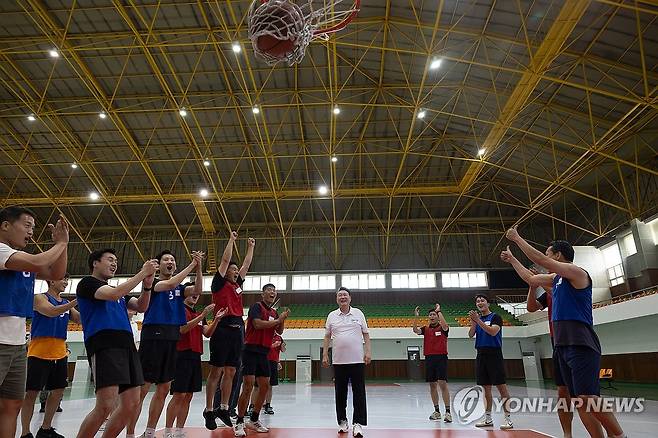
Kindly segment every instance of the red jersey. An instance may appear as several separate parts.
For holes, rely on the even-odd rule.
[[[221,326],[243,324],[242,315],[243,317],[243,310],[242,291],[241,287],[244,281],[241,277],[238,277],[237,282],[234,283],[228,280],[218,272],[213,279],[211,288],[212,294],[212,299],[217,309],[227,308],[227,313],[220,323]]]
[[[421,333],[424,337],[424,352],[425,356],[432,355],[448,355],[447,345],[448,335],[448,330],[444,331],[438,323],[435,327],[427,326],[421,328]]]
[[[266,321],[272,321],[278,318],[278,314],[276,310],[266,305],[263,301],[253,304],[249,310],[245,334],[245,349],[268,354],[271,348],[276,328],[272,327],[267,329],[256,329],[253,325],[253,319],[259,319]]]
[[[268,361],[279,362],[280,358],[280,355],[282,344],[280,344],[276,347],[272,346],[268,354]],[[272,344],[273,344],[278,341],[282,343],[283,341],[282,336],[275,332],[273,337]]]
[[[180,351],[190,350],[197,353],[202,354],[203,352],[203,325],[205,325],[205,318],[199,322],[199,323],[186,333],[181,334],[180,338],[177,344],[177,350]],[[186,321],[189,321],[197,317],[202,313],[196,312],[185,304],[185,311]]]

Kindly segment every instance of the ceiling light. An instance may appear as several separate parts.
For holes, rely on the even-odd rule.
[[[441,65],[442,61],[440,58],[436,58],[431,61],[429,68],[432,70],[438,69]]]
[[[208,195],[209,194],[207,189],[202,189],[199,191],[199,195],[202,197],[207,197]]]
[[[179,115],[182,117],[186,117],[188,113],[187,112],[185,108],[186,107],[182,107],[179,111]]]
[[[89,195],[90,199],[95,201],[99,199],[100,197],[100,195],[96,192],[91,192]]]
[[[252,109],[253,114],[258,114],[260,113],[260,109],[256,106],[255,105]]]
[[[235,54],[236,52],[236,54],[241,52],[241,47],[239,43],[238,42],[234,42],[232,45],[232,49]]]
[[[99,116],[101,119],[105,119],[107,116],[108,115],[104,112],[100,112],[99,115]]]
[[[28,121],[32,122],[36,120],[36,118],[33,114],[29,114],[31,115],[28,115],[27,120],[28,118]]]
[[[71,168],[76,169],[78,168],[77,162],[76,164],[75,162],[71,164]]]
[[[420,119],[424,119],[426,115],[426,111],[424,110],[420,110],[417,115],[417,118]]]
[[[333,114],[336,115],[340,114],[340,108],[337,106],[336,105],[333,109]]]
[[[206,167],[209,167],[211,163],[210,162],[210,161],[206,159],[206,160],[203,161],[203,165]]]
[[[486,149],[485,148],[481,148],[479,149],[478,150],[477,155],[481,157],[482,156],[483,156],[486,151]]]
[[[331,161],[334,162],[334,163],[338,161],[338,158],[336,156],[332,156]]]
[[[50,57],[54,58],[58,58],[59,56],[59,54],[57,50],[53,49],[52,48],[49,52]]]
[[[318,188],[318,191],[320,195],[324,195],[328,194],[329,190],[330,189],[326,188],[328,187],[323,185]]]

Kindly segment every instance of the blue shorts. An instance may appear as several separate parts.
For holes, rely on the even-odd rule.
[[[600,396],[600,384],[599,380],[600,360],[600,353],[586,346],[556,346],[554,352],[554,357],[560,371],[561,377],[568,388],[571,396],[573,397],[581,395],[593,395]]]
[[[553,352],[552,361],[553,365],[553,369],[554,379],[556,386],[566,386],[566,385],[562,376],[557,355],[554,347]]]

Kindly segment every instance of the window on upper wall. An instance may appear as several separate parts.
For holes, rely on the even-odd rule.
[[[406,289],[429,288],[436,288],[436,275],[433,273],[393,273],[391,276],[391,287],[395,289]]]
[[[604,261],[604,265],[607,271],[607,275],[610,282],[611,286],[615,286],[624,283],[624,274],[621,256],[618,244],[615,242],[601,249]]]
[[[286,290],[287,286],[287,280],[285,275],[278,276],[276,275],[247,275],[243,284],[241,288],[245,291],[261,291],[264,285],[270,283],[274,285],[277,290]]]
[[[307,274],[303,275],[292,275],[292,290],[336,290],[335,274],[329,274],[325,275],[317,274]]]
[[[633,233],[629,233],[628,235],[624,236],[622,240],[625,252],[627,256],[630,256],[637,253],[637,249],[636,247],[634,238]]]
[[[486,288],[488,285],[486,272],[478,271],[473,272],[469,271],[470,272],[445,272],[441,273],[442,288]]]
[[[366,274],[345,274],[341,275],[341,286],[346,287],[349,289],[361,290],[374,289],[382,289],[386,288],[385,275],[383,274]]]

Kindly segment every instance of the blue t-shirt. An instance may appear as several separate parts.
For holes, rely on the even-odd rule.
[[[37,311],[34,312],[34,316],[32,320],[30,335],[32,339],[40,337],[51,337],[63,339],[67,339],[67,328],[70,317],[70,311],[69,310],[57,316],[51,317],[42,314]],[[69,300],[63,298],[59,301],[49,294],[45,293],[47,300],[54,306],[59,306],[69,303]]]
[[[159,292],[151,291],[151,297],[148,308],[144,316],[143,325],[151,325],[155,324],[162,325],[173,325],[178,326],[185,325],[186,321],[184,307],[184,294],[185,286],[180,284],[173,289]],[[158,281],[157,278],[153,285],[153,289]]]
[[[476,333],[475,349],[486,348],[502,348],[502,333],[503,321],[500,316],[492,312],[485,316],[480,316],[480,319],[488,326],[497,325],[501,328],[495,336],[490,335],[478,325],[475,325]]]
[[[0,299],[0,316],[13,316],[27,318],[33,316],[33,303],[35,279],[35,273],[28,272],[15,271],[4,269],[0,271],[0,289],[2,292],[2,299]]]

